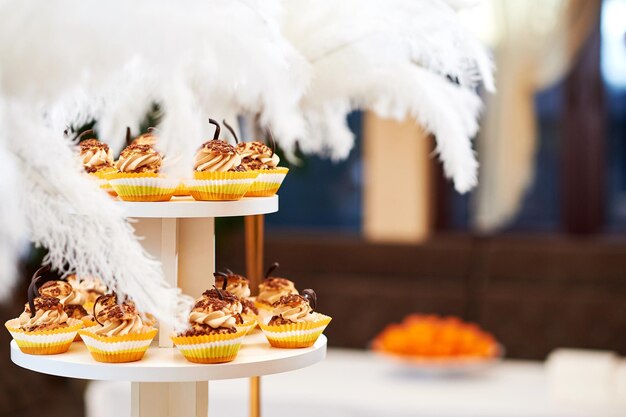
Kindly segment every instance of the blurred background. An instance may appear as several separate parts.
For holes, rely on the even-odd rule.
[[[611,351],[626,356],[626,0],[488,0],[463,18],[492,49],[496,65],[497,95],[485,95],[485,109],[480,135],[475,141],[481,168],[478,189],[465,195],[456,194],[433,155],[434,143],[415,123],[384,120],[368,113],[353,113],[348,121],[359,139],[348,160],[337,163],[305,155],[292,169],[280,191],[280,212],[266,216],[265,263],[280,262],[280,275],[295,281],[298,287],[317,290],[319,310],[334,317],[326,332],[330,347],[364,350],[389,323],[401,321],[404,316],[413,312],[459,317],[488,331],[506,348],[506,358],[543,361],[554,349],[566,347]],[[1,333],[0,415],[23,416],[39,415],[40,408],[33,408],[33,397],[50,403],[48,416],[82,416],[84,383],[37,374],[16,368],[9,360],[9,333]],[[239,218],[217,220],[217,266],[243,272],[245,268],[243,221]],[[22,310],[28,277],[39,265],[42,253],[35,250],[23,263],[24,287],[17,289],[14,304],[1,306],[4,317],[14,317]]]

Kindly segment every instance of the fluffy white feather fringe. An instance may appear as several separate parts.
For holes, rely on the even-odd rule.
[[[19,200],[16,196],[20,196],[20,175],[16,161],[13,155],[7,148],[8,133],[4,116],[4,104],[0,95],[0,177],[0,195],[2,199],[0,206],[0,300],[5,299],[10,293],[16,279],[16,261],[20,253],[20,249],[26,245],[25,226],[25,220],[20,208]]]
[[[436,136],[438,152],[443,162],[446,175],[452,178],[458,191],[466,192],[477,182],[477,164],[470,141],[476,132],[481,101],[475,90],[481,79],[488,90],[493,90],[492,65],[487,50],[463,26],[457,19],[455,8],[464,7],[467,2],[435,0],[347,0],[339,2],[328,0],[290,0],[283,2],[286,11],[283,22],[284,33],[311,64],[313,73],[311,86],[301,103],[308,125],[308,134],[300,144],[306,153],[321,153],[336,159],[345,158],[353,145],[354,137],[345,124],[345,115],[355,108],[370,109],[382,116],[402,119],[409,114]]]
[[[132,227],[125,221],[119,209],[107,195],[84,173],[75,156],[73,145],[63,137],[62,126],[46,125],[43,121],[40,111],[11,103],[7,125],[7,133],[17,138],[8,144],[19,161],[19,169],[24,177],[21,206],[26,218],[29,238],[34,242],[47,248],[49,253],[44,261],[62,273],[76,272],[80,276],[99,276],[112,291],[116,291],[122,298],[128,295],[134,300],[140,310],[153,313],[159,319],[175,325],[178,330],[184,326],[194,299],[180,294],[180,289],[171,287],[164,281],[159,262],[150,258],[134,236]]]
[[[304,132],[304,122],[297,106],[309,79],[306,61],[281,34],[278,16],[280,9],[278,1],[258,0],[135,0],[131,2],[123,0],[59,0],[55,2],[28,0],[17,2],[0,0],[0,51],[3,73],[1,83],[9,96],[40,102],[60,110],[58,117],[68,122],[93,118],[98,120],[100,137],[118,151],[122,146],[126,126],[137,127],[151,101],[160,102],[167,116],[161,127],[159,146],[169,158],[166,170],[177,175],[189,175],[194,150],[210,133],[206,119],[228,117],[247,111],[260,114],[262,123],[270,127],[286,148],[291,149]]]

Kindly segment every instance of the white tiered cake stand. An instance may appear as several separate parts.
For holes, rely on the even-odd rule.
[[[208,381],[213,380],[250,377],[255,379],[259,376],[295,370],[311,365],[323,359],[326,353],[326,339],[322,334],[313,347],[302,349],[272,349],[261,332],[246,336],[237,358],[232,362],[221,364],[196,364],[186,361],[172,344],[170,337],[172,329],[163,324],[159,326],[159,340],[148,350],[142,361],[118,364],[94,362],[83,343],[74,343],[66,354],[43,356],[22,354],[15,342],[11,342],[11,358],[15,364],[34,371],[59,376],[95,380],[131,381],[131,416],[136,417],[206,417],[208,413]],[[212,273],[215,269],[214,217],[257,216],[278,211],[278,196],[245,199],[229,202],[200,202],[187,198],[174,198],[171,202],[154,203],[141,203],[119,202],[126,216],[137,219],[135,226],[137,235],[144,237],[142,243],[147,251],[161,261],[165,277],[170,284],[181,288],[182,292],[196,298],[214,284]],[[251,415],[260,415],[259,407],[251,405]],[[258,392],[251,392],[251,401],[258,401]]]

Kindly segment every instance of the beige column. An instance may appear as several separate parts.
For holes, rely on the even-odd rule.
[[[413,120],[401,122],[380,118],[369,111],[365,116],[364,129],[364,218],[363,231],[366,239],[378,242],[396,242],[417,243],[426,239],[432,233],[434,199],[432,198],[433,182],[431,154],[433,150],[433,142]]]

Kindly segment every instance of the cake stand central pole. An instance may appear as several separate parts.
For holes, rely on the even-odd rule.
[[[264,231],[264,215],[245,216],[246,268],[246,272],[250,282],[250,288],[256,291],[260,282],[263,277],[263,253]],[[261,400],[260,391],[261,381],[259,376],[250,377],[250,417],[260,417],[261,413]]]
[[[206,288],[214,284],[212,273],[215,269],[214,218],[141,218],[135,224],[136,235],[143,237],[142,244],[146,251],[161,262],[165,279],[173,287],[180,287],[182,292],[194,298],[198,298]],[[208,381],[198,381],[196,382],[132,382],[131,387],[131,417],[208,417]],[[158,346],[162,348],[172,348],[173,344],[171,339],[172,327],[160,322]]]

